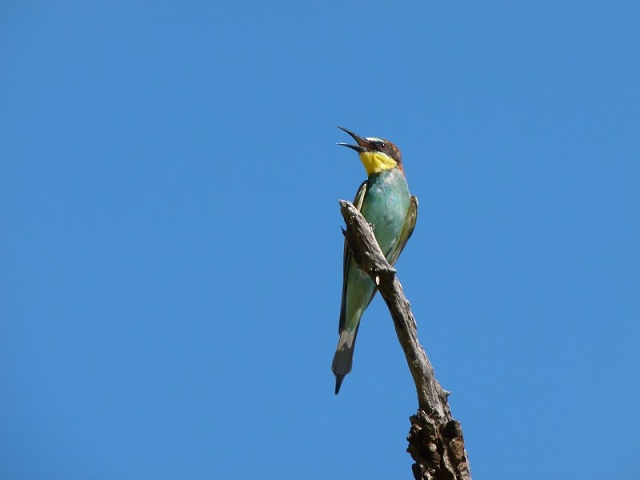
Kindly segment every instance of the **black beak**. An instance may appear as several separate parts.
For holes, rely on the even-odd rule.
[[[370,151],[372,147],[372,144],[364,138],[349,130],[343,127],[338,126],[338,128],[342,130],[348,134],[356,141],[358,145],[352,145],[345,143],[338,143],[337,145],[345,146],[350,148],[360,153]]]

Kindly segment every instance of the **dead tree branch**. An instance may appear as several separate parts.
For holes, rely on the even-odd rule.
[[[402,287],[395,274],[396,270],[387,262],[376,241],[372,229],[357,209],[348,201],[340,200],[341,212],[347,226],[345,235],[352,253],[359,267],[368,274],[375,282],[390,311],[398,338],[406,357],[416,387],[418,399],[418,414],[410,416],[411,426],[408,438],[409,445],[407,449],[415,462],[412,467],[415,480],[471,480],[468,458],[465,448],[461,425],[452,415],[447,400],[449,393],[444,390],[436,379],[432,365],[418,339],[416,322],[411,311],[410,304],[404,295]]]

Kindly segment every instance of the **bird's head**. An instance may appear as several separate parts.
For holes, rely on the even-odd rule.
[[[357,143],[357,146],[345,143],[338,143],[338,145],[345,146],[357,151],[368,175],[369,175],[398,167],[403,172],[401,153],[397,147],[392,143],[383,139],[372,137],[362,137],[347,129],[342,127],[337,127],[350,135]]]

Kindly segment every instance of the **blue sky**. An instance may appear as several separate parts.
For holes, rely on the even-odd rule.
[[[392,8],[385,2],[35,2],[2,2],[0,9],[0,222],[2,267],[0,313],[0,476],[4,479],[293,479],[410,478],[410,457],[405,452],[409,421],[417,405],[413,384],[385,306],[377,297],[364,316],[353,369],[336,398],[330,364],[335,347],[341,286],[342,224],[337,198],[352,198],[365,173],[354,152],[334,145],[350,139],[335,127],[340,124],[361,134],[388,138],[402,149],[410,188],[420,201],[419,223],[397,267],[419,325],[419,334],[464,431],[474,479],[633,478],[640,470],[640,373],[640,6],[635,2],[402,2]]]

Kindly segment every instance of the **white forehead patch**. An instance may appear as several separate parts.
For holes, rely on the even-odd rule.
[[[385,142],[384,140],[376,137],[366,137],[365,139],[370,142]]]

